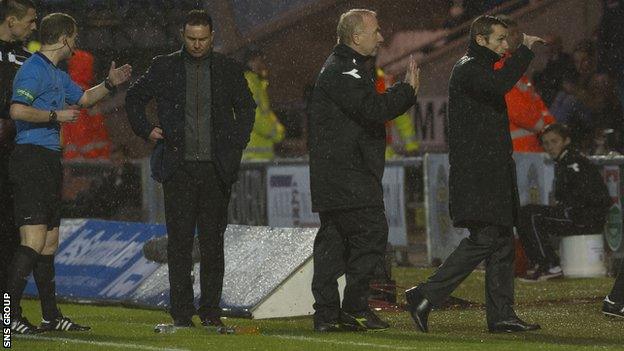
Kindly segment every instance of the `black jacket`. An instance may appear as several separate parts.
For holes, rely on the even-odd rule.
[[[562,206],[566,211],[573,222],[578,225],[585,226],[602,230],[602,227],[605,223],[608,210],[612,203],[608,190],[602,178],[595,165],[573,148],[566,148],[558,158],[555,165],[555,199],[558,206]]]
[[[409,109],[416,101],[414,90],[408,83],[397,83],[383,94],[378,94],[375,89],[373,60],[359,54],[347,46],[339,43],[326,61],[317,79],[308,108],[309,116],[308,120],[311,194],[313,211],[320,211],[364,207],[374,207],[383,206],[383,192],[381,180],[383,175],[385,163],[385,129],[384,122],[399,116]]]
[[[0,40],[0,150],[1,156],[8,156],[14,145],[15,131],[14,121],[9,117],[9,110],[12,97],[13,87],[13,81],[17,71],[21,66],[25,60],[32,55],[23,48],[23,43],[19,42],[6,42]]]
[[[449,115],[448,128],[450,169],[449,174],[449,200],[450,214],[455,227],[465,227],[474,222],[508,226],[516,225],[519,203],[516,176],[515,164],[512,158],[512,146],[509,129],[505,95],[515,84],[525,71],[533,57],[533,53],[525,46],[521,46],[512,56],[507,59],[503,68],[499,70],[493,70],[493,64],[500,59],[494,52],[472,41],[467,52],[454,66],[449,83]]]
[[[130,86],[126,99],[126,108],[129,121],[134,132],[147,140],[154,127],[146,118],[145,107],[151,99],[156,99],[159,124],[163,130],[164,142],[158,142],[152,164],[152,172],[156,180],[163,181],[168,179],[184,160],[186,77],[184,59],[185,49],[169,54],[155,57],[146,73]],[[212,129],[212,158],[223,181],[229,185],[236,181],[242,153],[248,142],[253,125],[255,113],[255,103],[248,88],[241,65],[221,54],[212,51],[211,64],[211,91],[205,94],[212,94]]]

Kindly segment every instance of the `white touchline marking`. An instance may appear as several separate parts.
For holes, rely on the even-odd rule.
[[[191,351],[187,349],[171,348],[163,348],[144,345],[128,344],[122,343],[104,342],[90,341],[77,339],[56,337],[49,337],[30,335],[17,335],[16,339],[44,340],[45,341],[55,341],[71,343],[92,345],[113,347],[127,349],[133,349],[153,351]]]
[[[322,343],[350,346],[372,347],[379,348],[398,350],[411,350],[422,349],[422,345],[406,346],[402,346],[383,344],[370,343],[356,342],[342,341],[336,340],[307,337],[302,336],[286,335],[264,334],[264,336],[272,337],[281,339],[294,340]],[[448,348],[446,347],[435,347],[427,346],[427,350],[443,350]]]

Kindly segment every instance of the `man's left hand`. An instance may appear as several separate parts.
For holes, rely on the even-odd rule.
[[[538,42],[543,44],[545,43],[544,39],[540,38],[540,37],[528,35],[525,33],[523,33],[523,44],[529,48],[530,49],[531,49],[534,43]]]
[[[132,68],[128,63],[118,68],[117,69],[114,60],[111,64],[108,74],[108,78],[110,82],[113,86],[117,86],[124,83],[130,78],[132,72]]]

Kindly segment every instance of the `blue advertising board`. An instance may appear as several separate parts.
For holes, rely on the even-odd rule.
[[[151,225],[140,223],[104,221],[102,220],[64,220],[61,224],[60,244],[55,259],[57,296],[65,298],[74,299],[101,300],[125,300],[143,280],[155,272],[159,264],[148,261],[143,257],[143,245],[148,241],[153,238],[165,235],[167,229],[162,225]],[[36,287],[31,277],[26,288],[26,295],[37,295]]]

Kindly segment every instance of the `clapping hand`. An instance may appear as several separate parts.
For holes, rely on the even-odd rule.
[[[523,33],[523,44],[529,48],[530,49],[531,49],[533,44],[537,42],[539,42],[543,44],[545,43],[545,40],[539,37],[535,36],[528,35],[525,33]]]
[[[405,77],[405,82],[412,86],[415,92],[415,96],[418,92],[420,83],[419,77],[420,73],[420,69],[417,64],[416,59],[411,54],[410,56],[408,66]]]

